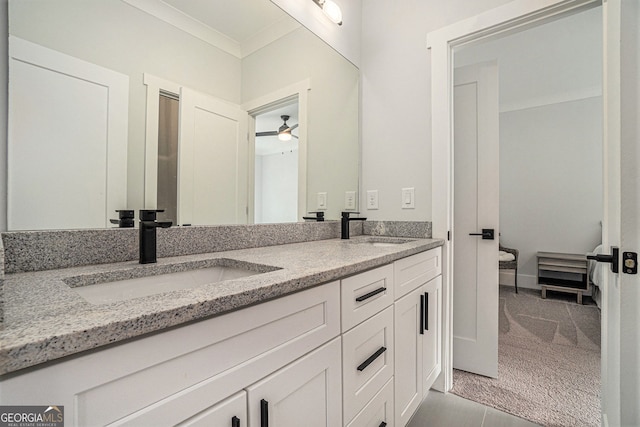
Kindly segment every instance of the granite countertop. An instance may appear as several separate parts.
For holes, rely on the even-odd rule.
[[[398,259],[442,245],[444,241],[437,239],[415,239],[401,244],[379,247],[364,242],[371,241],[372,236],[360,236],[347,240],[335,239],[158,259],[158,264],[141,265],[134,261],[26,273],[6,274],[4,283],[5,315],[4,329],[0,331],[0,375],[8,373],[81,352],[244,307],[331,281],[392,262]],[[149,296],[103,304],[93,304],[86,301],[69,285],[85,284],[105,278],[116,280],[145,275],[150,272],[173,272],[213,263],[222,259],[229,266],[248,264],[265,266],[272,271],[188,289],[177,290]]]

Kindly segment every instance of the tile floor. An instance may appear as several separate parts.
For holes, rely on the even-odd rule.
[[[528,427],[535,427],[538,425],[531,422],[466,399],[460,397],[450,393],[446,394],[431,390],[409,423],[408,427]]]

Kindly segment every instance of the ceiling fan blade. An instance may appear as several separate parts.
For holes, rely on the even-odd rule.
[[[265,132],[256,132],[256,137],[269,136],[276,136],[278,135],[278,131],[267,131]]]
[[[300,124],[296,124],[292,126],[291,125],[290,130],[292,130],[296,129],[299,125]]]

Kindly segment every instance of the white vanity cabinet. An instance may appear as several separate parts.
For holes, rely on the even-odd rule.
[[[441,371],[441,248],[436,248],[348,277],[225,314],[5,376],[0,383],[0,400],[3,405],[64,405],[66,426],[155,426],[159,425],[241,427],[394,427],[404,427]],[[113,325],[124,331],[133,325]]]
[[[395,366],[395,389],[394,393],[395,405],[395,426],[401,427],[406,425],[441,371],[440,354],[440,322],[441,300],[441,249],[437,248],[394,262],[394,275],[396,287],[396,300],[394,304]]]
[[[246,405],[237,404],[237,412],[221,413],[242,399],[246,389],[293,362],[300,364],[306,354],[334,339],[331,351],[320,352],[314,359],[313,365],[333,366],[329,373],[339,380],[340,356],[340,330],[340,289],[337,281],[223,315],[55,363],[3,379],[0,389],[0,399],[4,405],[64,405],[66,426],[98,426],[109,425],[152,426],[197,423],[202,419],[224,417],[221,426],[232,425],[233,416],[239,418],[242,427],[247,426]],[[305,411],[310,412],[330,405],[321,399],[310,402]],[[341,415],[342,407],[335,408],[334,398],[331,402],[332,412]],[[339,390],[339,385],[334,379],[331,386]]]

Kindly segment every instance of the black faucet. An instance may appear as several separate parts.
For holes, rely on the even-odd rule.
[[[309,214],[314,214],[317,216],[309,217],[303,216],[303,219],[306,220],[311,220],[319,222],[323,222],[325,220],[323,211],[319,211],[315,212],[309,212]]]
[[[119,214],[119,219],[110,219],[111,224],[117,224],[119,228],[134,228],[134,210],[116,210]]]
[[[156,222],[156,214],[159,212],[164,212],[164,210],[140,210],[139,245],[139,263],[144,264],[157,262],[157,246],[156,231],[157,227],[166,228],[170,227],[173,223],[171,221],[165,222]]]
[[[341,239],[349,239],[349,222],[352,221],[363,221],[367,219],[365,218],[350,218],[350,214],[359,214],[359,212],[347,212],[343,211],[342,213],[341,226]]]

